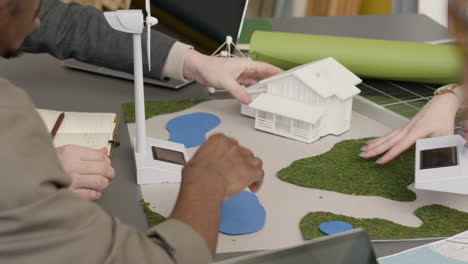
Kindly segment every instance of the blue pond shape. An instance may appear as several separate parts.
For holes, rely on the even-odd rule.
[[[221,213],[221,218],[219,232],[229,235],[242,235],[256,232],[262,229],[265,225],[266,213],[264,207],[260,204],[259,200],[255,194],[247,191],[243,191],[230,199],[223,202]]]
[[[202,145],[206,140],[206,133],[215,128],[222,122],[217,116],[209,113],[192,113],[190,114],[183,115],[172,119],[167,123],[166,128],[169,131],[170,135],[169,141],[184,144],[186,148],[196,147]]]
[[[320,224],[319,227],[320,232],[321,232],[327,235],[332,235],[334,234],[343,232],[348,231],[353,229],[353,226],[350,224],[346,222],[340,221],[332,221],[328,222],[325,222]]]

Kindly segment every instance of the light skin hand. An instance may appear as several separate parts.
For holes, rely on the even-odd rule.
[[[201,146],[190,162],[183,167],[181,187],[176,205],[170,218],[176,219],[190,225],[196,231],[203,237],[212,254],[215,254],[217,241],[222,202],[224,199],[228,199],[235,195],[247,187],[249,187],[251,191],[256,192],[260,189],[263,181],[264,173],[261,160],[255,157],[251,151],[239,145],[238,141],[220,134],[209,137],[205,144]]]
[[[247,86],[256,84],[259,80],[267,78],[277,74],[283,72],[281,69],[266,63],[258,62],[243,58],[228,58],[212,57],[204,55],[194,50],[188,50],[185,56],[183,71],[184,78],[194,80],[203,85],[220,89],[225,89],[231,93],[234,97],[244,104],[248,104],[252,101],[249,94],[242,85]]]
[[[375,162],[378,164],[384,164],[390,161],[409,148],[419,139],[429,137],[452,135],[454,132],[454,123],[456,114],[461,104],[455,94],[451,93],[446,93],[435,97],[421,109],[407,125],[384,136],[371,141],[361,149],[360,157],[368,159],[384,153],[386,153]]]
[[[100,199],[102,190],[108,187],[109,184],[115,174],[115,170],[112,168],[110,159],[107,155],[107,148],[103,148],[98,150],[89,148],[71,145],[67,145],[55,149],[62,166],[66,174],[72,178],[72,182],[68,189],[84,199],[93,200]]]

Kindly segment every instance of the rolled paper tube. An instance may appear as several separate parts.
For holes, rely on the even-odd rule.
[[[452,45],[438,45],[410,42],[329,36],[276,32],[256,31],[252,37],[250,45],[250,55],[252,59],[267,62],[284,69],[289,69],[299,65],[329,57],[334,58],[354,73],[363,78],[369,78],[441,84],[459,82],[462,71],[462,58],[456,47]]]

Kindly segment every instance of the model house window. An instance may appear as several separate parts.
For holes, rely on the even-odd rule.
[[[283,116],[277,115],[276,114],[275,126],[275,130],[278,130],[276,131],[281,132],[289,134],[291,133],[291,119],[288,118]]]
[[[297,138],[301,138],[307,140],[309,137],[311,126],[311,124],[301,121],[297,120],[293,120],[293,135]]]
[[[266,112],[262,111],[258,111],[258,118],[261,119],[267,120],[269,121],[273,121],[273,114],[271,113]]]
[[[293,127],[294,129],[298,129],[306,131],[310,129],[310,124],[302,121],[296,120],[294,120],[293,123]]]

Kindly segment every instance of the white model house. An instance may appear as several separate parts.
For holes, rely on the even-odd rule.
[[[264,131],[301,141],[311,143],[323,136],[329,134],[339,135],[346,131],[350,128],[353,97],[361,92],[356,86],[363,81],[331,57],[322,60],[306,64],[292,69],[283,73],[261,81],[256,85],[248,88],[253,98],[252,104],[242,107],[242,113],[255,118],[255,128]]]

